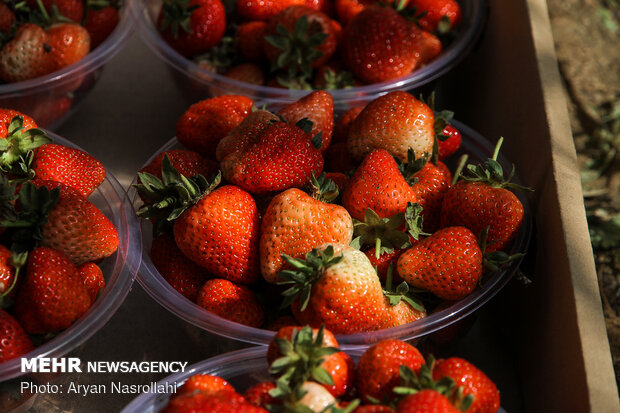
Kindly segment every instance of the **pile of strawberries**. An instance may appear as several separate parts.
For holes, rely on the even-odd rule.
[[[0,363],[22,355],[32,350],[35,344],[44,341],[72,325],[91,307],[106,282],[97,263],[115,252],[120,242],[116,229],[104,214],[86,198],[105,180],[106,173],[102,164],[86,152],[53,143],[43,130],[39,129],[32,118],[12,110],[0,109]]]
[[[257,85],[298,89],[338,89],[392,80],[407,75],[434,60],[453,37],[453,30],[462,19],[462,10],[456,0],[403,0],[391,2],[387,0],[241,0],[230,2],[218,0],[164,0],[155,24],[165,41],[181,54],[207,69],[233,79]]]
[[[496,160],[500,144],[485,165],[470,165],[453,175],[442,160],[460,148],[461,134],[448,124],[449,112],[434,113],[431,106],[405,92],[393,92],[373,100],[364,108],[351,109],[334,123],[333,100],[328,92],[316,91],[274,113],[256,108],[248,97],[230,95],[211,98],[192,105],[177,122],[177,139],[189,149],[173,149],[160,154],[138,174],[137,190],[144,203],[137,214],[152,221],[154,230],[150,258],[161,275],[182,295],[223,318],[246,325],[274,330],[286,325],[324,326],[336,335],[372,331],[406,324],[426,316],[429,312],[463,298],[475,290],[484,275],[521,256],[506,253],[520,229],[524,214],[523,205],[510,189],[515,187]]]
[[[0,82],[10,83],[22,81],[49,74],[79,61],[106,39],[119,22],[119,3],[115,0],[92,1],[82,0],[0,0]]]
[[[467,360],[456,357],[435,360],[432,356],[425,359],[417,348],[405,342],[392,339],[384,340],[367,349],[356,364],[348,354],[339,350],[335,336],[325,328],[313,329],[307,327],[286,327],[279,330],[268,347],[267,359],[272,380],[257,382],[240,393],[224,379],[214,375],[198,374],[189,378],[172,397],[162,412],[169,413],[194,412],[212,412],[259,413],[263,412],[400,413],[496,413],[501,405],[497,387],[489,377]],[[250,372],[255,376],[261,372]]]

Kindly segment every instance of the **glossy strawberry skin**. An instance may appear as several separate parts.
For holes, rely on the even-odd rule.
[[[85,57],[91,50],[90,36],[85,28],[78,24],[68,23],[53,26],[47,30],[47,42],[51,50],[48,57],[53,71],[59,70],[79,61]]]
[[[460,148],[462,140],[462,136],[459,130],[454,127],[448,124],[441,133],[444,135],[449,137],[445,141],[439,140],[438,143],[438,158],[441,162],[444,158],[445,159],[453,154]]]
[[[524,214],[523,205],[514,193],[504,188],[494,188],[482,182],[473,182],[459,181],[445,194],[442,207],[440,227],[460,225],[467,227],[475,234],[480,234],[488,225],[489,229],[487,240],[486,253],[507,250],[511,243],[518,233],[522,225]]]
[[[35,176],[39,179],[61,182],[77,190],[82,196],[87,197],[103,182],[106,176],[106,172],[104,166],[96,159],[84,151],[57,144],[49,143],[41,146],[35,150],[34,161],[32,168],[35,172]]]
[[[437,30],[439,25],[440,21],[444,16],[450,20],[450,28],[456,27],[460,22],[462,18],[462,11],[456,0],[411,0],[409,3],[409,7],[415,7],[418,14],[424,13],[424,15],[418,19],[419,25],[430,32]]]
[[[213,174],[217,173],[218,167],[216,162],[203,157],[197,152],[181,149],[172,149],[161,153],[154,158],[148,165],[141,169],[141,172],[147,172],[161,179],[162,159],[167,155],[173,167],[181,174],[187,177],[192,177],[198,174],[202,175],[209,180]]]
[[[439,228],[443,199],[445,195],[449,190],[451,186],[452,176],[451,172],[445,164],[439,161],[435,164],[429,161],[423,168],[414,175],[415,181],[412,186],[412,188],[416,195],[417,201],[422,207],[423,223],[423,230],[428,233],[432,233]]]
[[[189,377],[172,397],[177,397],[184,394],[190,394],[198,392],[209,394],[214,394],[220,392],[230,392],[233,396],[236,392],[233,386],[224,379],[218,376],[207,374],[196,374],[190,377]]]
[[[447,397],[434,390],[427,389],[406,397],[400,401],[396,409],[396,413],[458,413],[461,411],[453,406]]]
[[[86,13],[86,17],[84,25],[90,36],[91,40],[91,51],[99,45],[114,31],[120,20],[120,16],[118,10],[111,5],[100,10],[96,10],[88,9]]]
[[[426,289],[441,298],[448,300],[458,300],[468,295],[475,289],[482,274],[482,253],[478,245],[476,236],[465,227],[448,227],[438,231],[414,245],[402,254],[398,260],[397,266],[398,274],[411,286]]]
[[[237,285],[228,280],[220,279],[213,279],[206,282],[202,287],[198,293],[196,301],[199,306],[224,318],[231,321],[256,328],[261,327],[264,321],[264,315],[263,310],[254,292],[247,287],[242,285]]]
[[[23,280],[15,302],[14,311],[16,317],[27,333],[32,334],[41,334],[58,332],[67,328],[87,311],[91,304],[90,296],[75,266],[67,256],[59,251],[45,247],[39,247],[29,254],[25,278]]]
[[[275,383],[270,381],[265,381],[257,383],[246,390],[243,394],[244,397],[247,401],[249,403],[256,406],[265,407],[268,405],[273,405],[280,404],[282,400],[272,397],[268,392],[276,388]]]
[[[10,250],[2,245],[0,245],[0,295],[4,294],[12,285],[15,279],[15,269],[11,263],[12,254]]]
[[[243,20],[250,21],[261,20],[265,21],[269,19],[287,8],[292,6],[305,4],[305,0],[237,0],[237,12]]]
[[[34,349],[33,343],[22,327],[15,318],[4,310],[0,309],[0,364],[15,358],[20,357]]]
[[[105,286],[105,280],[102,272],[98,265],[92,262],[88,262],[77,267],[78,273],[87,290],[92,303],[94,303],[99,293]]]
[[[29,23],[24,23],[17,30],[15,37],[5,45],[0,51],[0,80],[10,83],[26,80],[41,76],[50,73],[55,70],[49,58],[48,35],[40,26]]]
[[[0,139],[5,139],[8,135],[8,130],[11,123],[15,116],[22,116],[23,120],[23,130],[26,131],[33,128],[37,128],[37,124],[33,118],[18,111],[11,109],[0,109]]]
[[[258,280],[258,253],[259,219],[257,207],[250,194],[237,187],[228,185],[220,187],[201,199],[198,203],[186,211],[175,221],[173,229],[176,244],[186,257],[205,268],[215,276],[220,278],[224,278],[237,283],[250,284]]]

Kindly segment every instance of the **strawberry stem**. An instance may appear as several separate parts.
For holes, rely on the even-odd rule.
[[[457,168],[453,176],[451,184],[452,186],[455,185],[461,175],[462,172],[466,164],[468,159],[468,154],[464,154],[460,157],[459,162]]]

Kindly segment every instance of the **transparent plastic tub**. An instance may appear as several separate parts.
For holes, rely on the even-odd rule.
[[[53,130],[59,127],[65,120],[69,118],[78,106],[89,93],[100,78],[105,64],[122,49],[127,40],[132,28],[132,22],[130,16],[130,5],[133,0],[124,0],[124,5],[120,11],[120,20],[114,31],[97,47],[84,58],[77,62],[60,70],[47,75],[16,83],[0,84],[0,108],[11,108],[22,112],[34,118],[39,126]]]
[[[159,273],[151,261],[149,254],[152,238],[151,224],[144,219],[142,223],[143,251],[142,262],[137,279],[146,291],[158,302],[170,311],[184,320],[212,333],[233,339],[255,344],[266,345],[275,333],[269,330],[256,328],[229,321],[203,309],[177,292]],[[364,347],[387,338],[398,338],[404,340],[414,340],[422,338],[447,327],[463,319],[477,310],[499,292],[518,270],[522,259],[518,259],[507,265],[503,270],[485,278],[475,291],[465,298],[422,319],[401,326],[369,332],[336,336],[342,348]],[[460,154],[465,153],[469,154],[469,162],[485,161],[493,152],[494,144],[458,121],[451,121],[453,125],[462,132],[463,142],[460,152],[453,156],[448,164],[453,172]],[[522,190],[515,192],[524,205],[525,215],[523,224],[509,252],[513,254],[518,252],[523,253],[527,251],[532,225],[528,199]],[[148,163],[160,152],[181,146],[174,137],[146,162]],[[133,187],[128,193],[136,209],[142,204]],[[506,170],[510,171],[512,164],[500,154],[499,161]],[[519,184],[518,176],[513,180]]]
[[[174,374],[160,381],[157,385],[177,384],[177,388],[190,377],[196,374],[207,374],[216,375],[223,378],[232,384],[237,391],[241,393],[256,383],[270,379],[266,357],[266,347],[253,347],[223,354],[189,366],[185,372]],[[155,413],[163,409],[168,402],[169,394],[145,393],[135,399],[123,409],[121,413]],[[357,363],[363,352],[359,350],[347,351]],[[506,413],[501,407],[497,413]]]
[[[205,98],[222,94],[240,94],[250,97],[260,106],[267,104],[273,108],[295,101],[310,92],[306,90],[294,90],[256,85],[231,79],[203,68],[177,52],[162,39],[155,25],[157,14],[161,8],[162,0],[136,0],[131,4],[132,15],[136,22],[136,28],[147,45],[170,66],[172,76],[190,104]],[[364,104],[383,94],[396,90],[411,90],[418,89],[445,74],[457,65],[471,50],[482,32],[486,15],[486,2],[482,0],[459,0],[463,13],[463,18],[457,30],[457,38],[447,46],[439,57],[426,66],[417,70],[406,76],[389,81],[345,89],[330,90],[337,110],[345,110],[350,107]]]
[[[61,357],[85,341],[106,324],[124,300],[129,291],[139,267],[141,259],[141,244],[140,227],[126,193],[115,177],[108,172],[105,181],[90,195],[89,200],[101,210],[117,229],[119,238],[119,246],[117,251],[111,256],[98,263],[103,272],[106,283],[105,287],[100,293],[97,299],[88,311],[70,327],[24,356],[25,358],[44,357],[56,358]],[[0,385],[4,385],[4,382],[14,378],[27,379],[21,373],[21,359],[17,358],[0,364]],[[55,134],[47,132],[54,142],[71,147],[80,149],[79,147]],[[32,375],[32,380],[37,381],[47,379],[38,375]],[[0,391],[0,398],[4,392]]]

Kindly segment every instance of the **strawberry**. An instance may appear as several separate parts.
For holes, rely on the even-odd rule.
[[[437,30],[442,33],[446,33],[458,25],[462,18],[462,12],[457,0],[410,0],[408,7],[413,8],[421,15],[418,19],[418,24],[424,29],[431,32]]]
[[[301,385],[301,391],[304,395],[297,401],[296,406],[298,410],[302,406],[314,412],[320,412],[329,411],[331,407],[337,405],[337,400],[321,385],[311,381],[307,381]],[[309,410],[300,410],[304,412]]]
[[[154,238],[151,246],[150,255],[153,264],[161,276],[179,293],[191,301],[195,301],[199,291],[207,279],[212,278],[207,270],[186,258],[177,246],[172,235],[165,233]]]
[[[33,343],[22,327],[15,318],[5,311],[0,308],[0,364],[15,358],[21,357],[34,349]]]
[[[237,0],[237,6],[236,8],[237,12],[242,19],[248,21],[261,20],[265,21],[269,19],[287,8],[292,6],[305,4],[305,0]]]
[[[360,406],[356,408],[353,412],[354,413],[394,413],[394,411],[391,407],[384,405],[363,405],[365,406]]]
[[[256,406],[265,407],[269,405],[276,405],[280,403],[280,401],[270,395],[270,391],[276,388],[275,382],[269,381],[264,381],[255,384],[247,389],[243,394],[244,397],[247,401],[249,403]]]
[[[24,23],[18,27],[17,31],[13,39],[4,45],[0,51],[0,80],[10,83],[26,80],[41,76],[50,73],[55,70],[49,58],[51,49],[48,43],[48,36],[44,29],[37,25],[29,23]]]
[[[340,193],[344,192],[344,191],[348,185],[349,181],[349,177],[343,173],[337,172],[327,172],[329,173],[325,173],[325,179],[333,181],[339,192]]]
[[[0,244],[0,301],[4,295],[8,293],[9,289],[12,287],[15,280],[15,268],[11,261],[12,254],[10,250],[4,246]]]
[[[19,113],[19,112],[11,110],[0,109],[0,171],[8,173],[12,178],[23,178],[28,179],[32,178],[36,173],[31,169],[33,154],[33,150],[51,141],[45,132],[38,128],[32,119]]]
[[[498,411],[500,404],[500,396],[496,386],[486,375],[471,363],[461,358],[454,357],[443,360],[439,359],[433,364],[432,375],[434,380],[439,380],[444,377],[449,377],[455,381],[457,386],[462,386],[462,393],[465,397],[470,394],[473,395],[473,402],[467,411],[471,413],[494,413]]]
[[[355,0],[335,0],[334,6],[338,19],[345,27],[352,21],[354,17],[366,7],[365,1]]]
[[[440,230],[415,244],[401,255],[397,264],[397,273],[411,286],[427,290],[439,297],[448,300],[458,300],[470,294],[475,288],[482,274],[483,257],[475,235],[465,227],[448,227]]]
[[[221,317],[231,321],[256,328],[261,327],[264,321],[264,312],[255,294],[248,287],[241,285],[237,285],[225,279],[213,279],[206,282],[199,291],[196,300],[197,304],[201,307]]]
[[[236,36],[239,53],[243,58],[256,63],[261,63],[267,60],[264,53],[263,44],[267,23],[263,21],[251,21],[242,23],[237,27]]]
[[[203,53],[219,43],[226,29],[226,15],[224,6],[220,0],[165,0],[157,20],[157,26],[166,42],[174,49],[185,57],[189,57]]]
[[[97,10],[88,8],[86,12],[86,17],[84,22],[84,26],[90,35],[91,43],[91,50],[93,50],[99,45],[114,31],[120,20],[118,9],[113,6],[109,6]]]
[[[85,57],[90,51],[90,36],[87,30],[82,26],[76,23],[63,23],[51,27],[46,31],[47,35],[47,43],[50,49],[48,56],[48,62],[51,66],[51,71],[55,71],[63,68],[75,63]]]
[[[265,82],[264,73],[260,66],[253,63],[243,63],[232,67],[224,73],[224,76],[242,82],[258,85],[263,85]]]
[[[359,12],[345,28],[343,33],[341,47],[343,61],[350,71],[358,78],[367,83],[375,83],[395,79],[411,73],[418,65],[421,40],[421,30],[401,16],[393,8],[370,5]]]
[[[435,390],[429,389],[425,389],[404,398],[398,404],[395,413],[458,413],[461,411],[453,406],[448,398]]]
[[[324,91],[314,91],[295,102],[288,105],[281,109],[278,113],[285,121],[291,124],[295,124],[305,118],[312,122],[312,129],[310,133],[310,139],[320,133],[321,141],[320,151],[323,152],[329,147],[332,137],[334,125],[334,104],[332,95]]]
[[[369,103],[353,122],[350,128],[347,144],[349,151],[356,159],[361,159],[374,149],[385,149],[392,155],[406,163],[409,147],[413,150],[417,157],[421,157],[425,153],[431,153],[434,143],[434,114],[430,107],[406,92],[396,91],[382,96]]]
[[[284,266],[283,254],[295,258],[301,258],[314,248],[325,243],[330,242],[348,245],[352,241],[353,225],[350,215],[343,207],[318,200],[297,189],[289,189],[275,196],[269,205],[262,221],[259,249],[262,275],[270,284],[279,281],[277,274]]]
[[[388,218],[398,213],[404,213],[408,202],[416,203],[417,199],[415,192],[409,185],[403,176],[394,158],[386,150],[377,149],[367,155],[351,179],[343,195],[342,203],[354,219],[363,220],[368,209],[372,209],[380,218]]]
[[[229,154],[221,160],[221,168],[224,179],[254,194],[262,194],[275,191],[281,191],[289,188],[302,186],[310,181],[312,173],[319,174],[323,167],[323,158],[317,147],[317,141],[308,139],[306,132],[299,127],[282,122],[275,122],[267,127],[250,141],[247,147]]]
[[[82,21],[84,14],[84,0],[40,0],[46,12],[52,15],[56,14],[77,23]],[[37,0],[26,0],[26,4],[33,10],[41,10]],[[57,12],[52,9],[56,8]]]
[[[216,159],[221,162],[224,158],[233,153],[244,151],[256,141],[260,135],[267,127],[280,120],[276,115],[266,110],[255,110],[250,113],[235,127],[230,130],[220,141],[217,146],[216,153]]]
[[[380,401],[390,401],[393,397],[392,391],[395,386],[400,385],[400,366],[407,366],[415,372],[419,371],[421,367],[425,362],[423,357],[416,347],[402,341],[393,339],[385,339],[367,349],[359,360],[357,374],[357,388],[360,396],[364,401],[369,402],[374,399]]]
[[[105,286],[105,280],[102,272],[100,268],[94,262],[88,262],[76,267],[80,278],[83,282],[88,292],[91,299],[91,303],[94,303],[99,293]]]
[[[78,88],[70,85],[72,84],[67,84],[63,86],[72,89],[69,93],[72,95],[62,95],[56,98],[47,99],[38,101],[29,113],[35,118],[41,127],[52,128],[57,124],[62,121],[72,107],[74,99],[72,92]]]
[[[77,190],[82,196],[87,197],[103,182],[106,176],[106,172],[104,166],[96,159],[84,151],[52,143],[48,143],[37,148],[34,153],[34,161],[32,167],[37,178],[44,180],[51,180],[63,183]]]
[[[420,46],[420,50],[419,65],[424,66],[433,61],[443,51],[443,46],[440,39],[432,33],[422,30],[420,33],[421,37]]]
[[[5,139],[9,137],[13,132],[11,132],[11,124],[16,121],[19,121],[20,125],[21,131],[24,132],[37,127],[37,123],[29,116],[15,110],[11,109],[0,109],[0,139]],[[17,116],[21,117],[21,120],[16,119]]]
[[[202,157],[199,153],[192,151],[180,149],[172,149],[160,153],[147,165],[140,170],[140,172],[147,172],[159,178],[162,178],[162,163],[164,156],[168,156],[174,168],[181,174],[188,177],[194,176],[198,174],[209,177],[218,172],[218,166],[216,162]]]
[[[285,298],[284,305],[288,305],[298,299],[302,313],[308,306],[319,323],[324,323],[326,328],[336,334],[348,334],[357,332],[378,330],[386,313],[382,287],[374,269],[363,253],[351,247],[340,244],[325,244],[306,254],[306,259],[302,260],[285,257],[287,262],[295,270],[284,270],[279,273],[283,285],[290,287],[282,293]]]
[[[249,115],[253,104],[252,100],[244,96],[230,95],[210,98],[191,105],[179,119],[176,126],[176,134],[179,141],[186,147],[199,153],[210,160],[215,158],[215,149],[219,141],[234,128],[239,125],[244,118]]]
[[[331,19],[322,12],[301,5],[288,7],[269,19],[265,32],[264,50],[268,59],[272,64],[272,69],[283,70],[287,72],[287,80],[301,75],[309,79],[312,77],[312,68],[320,67],[327,62],[334,53],[337,46],[337,33]]]
[[[162,411],[162,413],[188,413],[207,412],[230,413],[267,413],[267,410],[246,403],[244,398],[239,393],[224,390],[217,392],[202,392],[198,391],[189,393],[185,392],[177,397],[171,399],[168,404]]]
[[[220,392],[230,392],[231,396],[235,394],[236,392],[233,386],[223,378],[208,374],[197,374],[188,378],[172,397],[177,397],[184,394],[190,394],[198,392],[209,394],[214,394]]]
[[[354,107],[346,111],[343,115],[339,116],[335,124],[333,135],[333,142],[347,142],[349,132],[351,125],[364,108],[364,106],[357,106],[359,107]]]
[[[88,291],[71,259],[61,252],[51,248],[39,247],[29,254],[26,275],[22,281],[15,303],[14,310],[16,318],[28,334],[41,334],[58,332],[67,328],[87,311],[91,304],[91,300]]]
[[[464,180],[457,182],[444,196],[441,213],[441,227],[460,225],[465,226],[476,234],[481,234],[488,226],[485,253],[490,253],[507,249],[511,241],[515,238],[521,227],[524,215],[523,205],[514,193],[505,188],[512,188],[526,190],[530,189],[510,182],[514,172],[514,167],[509,177],[505,179],[502,167],[496,160],[503,140],[499,139],[492,158],[488,159],[484,165],[468,165],[469,176],[463,176]]]
[[[454,127],[450,125],[446,125],[442,132],[442,136],[438,138],[438,158],[440,161],[450,156],[456,152],[460,148],[462,139],[461,133]]]

